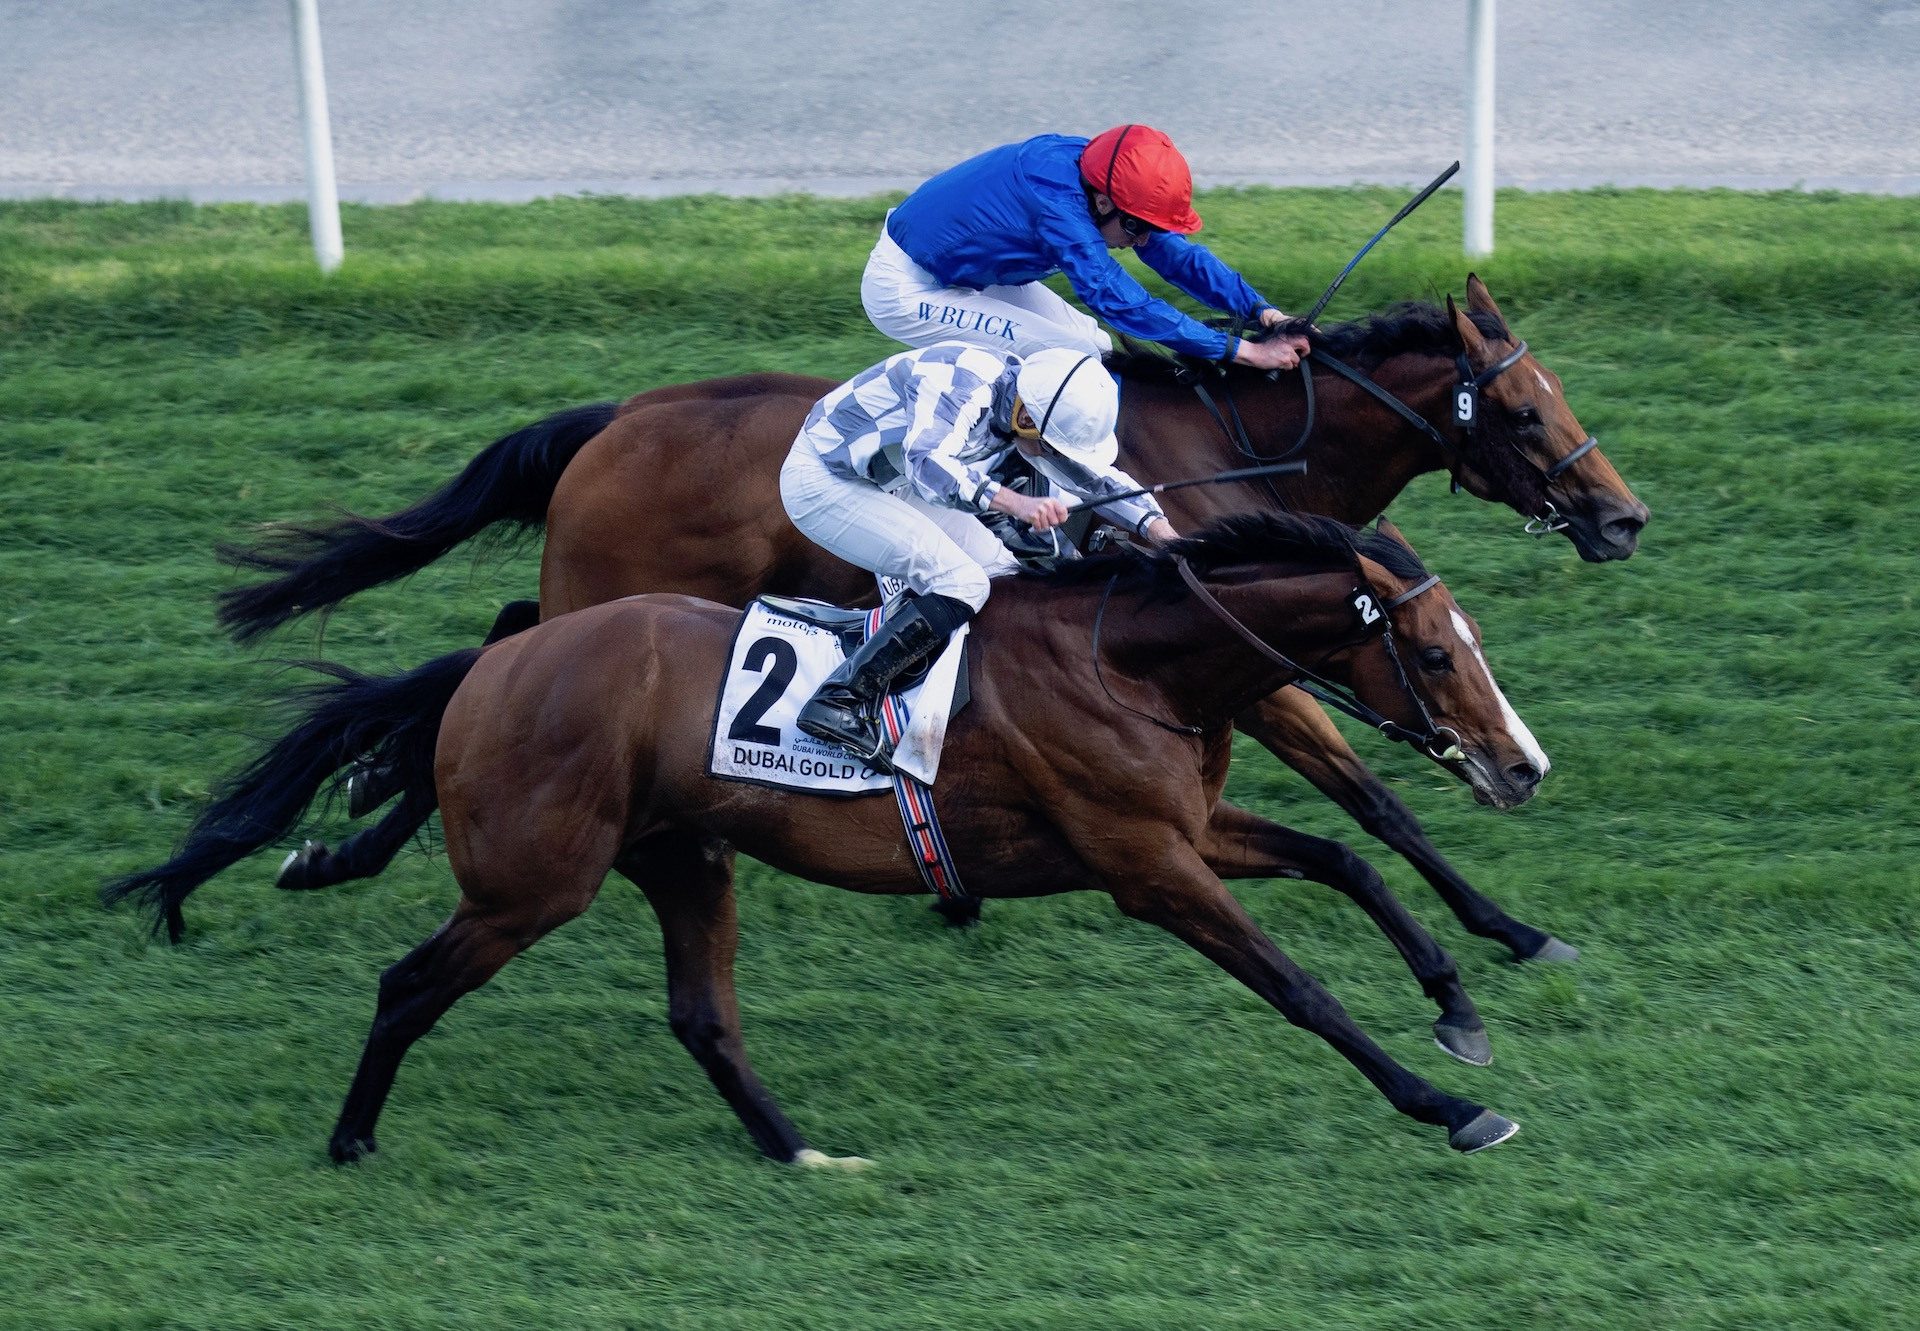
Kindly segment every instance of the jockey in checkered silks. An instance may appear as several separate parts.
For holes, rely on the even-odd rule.
[[[1015,447],[1055,485],[1088,501],[1137,489],[1137,482],[1115,468],[1118,398],[1113,380],[1092,353],[1052,347],[1024,357],[952,342],[897,354],[829,393],[813,407],[782,468],[782,502],[796,527],[820,546],[852,564],[905,581],[910,592],[862,647],[839,666],[798,714],[799,729],[875,762],[882,746],[876,706],[894,680],[936,653],[988,600],[991,577],[1017,568],[1014,557],[977,518],[987,512],[1006,513],[1044,533],[1068,519],[1069,507],[1061,498],[1034,498],[994,482],[988,471]],[[1101,507],[1101,518],[1157,542],[1177,535],[1151,497],[1134,497]]]

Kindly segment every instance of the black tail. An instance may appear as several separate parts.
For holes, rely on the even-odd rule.
[[[459,476],[414,506],[378,519],[349,514],[331,523],[280,526],[258,547],[220,546],[220,558],[237,567],[282,575],[260,584],[225,591],[219,595],[218,621],[244,644],[291,620],[332,606],[357,592],[412,574],[493,524],[510,521],[524,528],[541,526],[560,476],[580,449],[613,421],[619,405],[600,403],[565,410],[498,440],[471,461]]]
[[[305,714],[293,729],[247,767],[226,780],[196,819],[171,860],[160,866],[115,880],[102,889],[102,900],[110,905],[135,895],[155,911],[155,933],[165,924],[173,941],[180,941],[180,905],[196,887],[255,851],[290,835],[319,791],[335,773],[365,753],[395,770],[408,789],[432,789],[434,752],[443,711],[483,650],[472,648],[446,655],[403,675],[387,678],[368,676],[325,662],[310,667],[332,676],[335,682],[310,687],[293,699]]]

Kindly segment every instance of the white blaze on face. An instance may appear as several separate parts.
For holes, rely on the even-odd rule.
[[[1554,391],[1550,383],[1542,372],[1536,369],[1535,374],[1542,388],[1549,396],[1553,396]]]
[[[1499,704],[1509,735],[1544,777],[1551,767],[1550,761],[1527,727],[1508,702],[1493,676],[1464,616],[1455,608],[1449,612],[1458,637],[1465,643],[1480,666]]]

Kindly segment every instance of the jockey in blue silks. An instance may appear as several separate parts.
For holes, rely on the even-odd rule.
[[[1108,333],[1041,283],[1059,271],[1090,310],[1124,333],[1198,357],[1268,369],[1291,369],[1308,347],[1303,335],[1249,342],[1205,326],[1151,295],[1108,251],[1129,248],[1172,285],[1209,306],[1270,327],[1287,317],[1203,246],[1183,238],[1199,229],[1188,165],[1165,134],[1142,124],[1115,127],[1091,140],[1048,134],[990,150],[928,180],[889,214],[862,277],[862,304],[878,329],[911,347],[957,340],[1021,357],[1048,346],[1101,354],[1113,349]]]

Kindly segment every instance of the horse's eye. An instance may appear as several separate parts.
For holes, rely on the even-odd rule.
[[[1523,406],[1514,410],[1512,414],[1514,421],[1523,427],[1537,426],[1541,419],[1538,411],[1533,406]]]
[[[1421,666],[1426,672],[1437,675],[1446,673],[1451,670],[1451,658],[1447,651],[1439,647],[1428,647],[1422,651],[1420,658]]]

